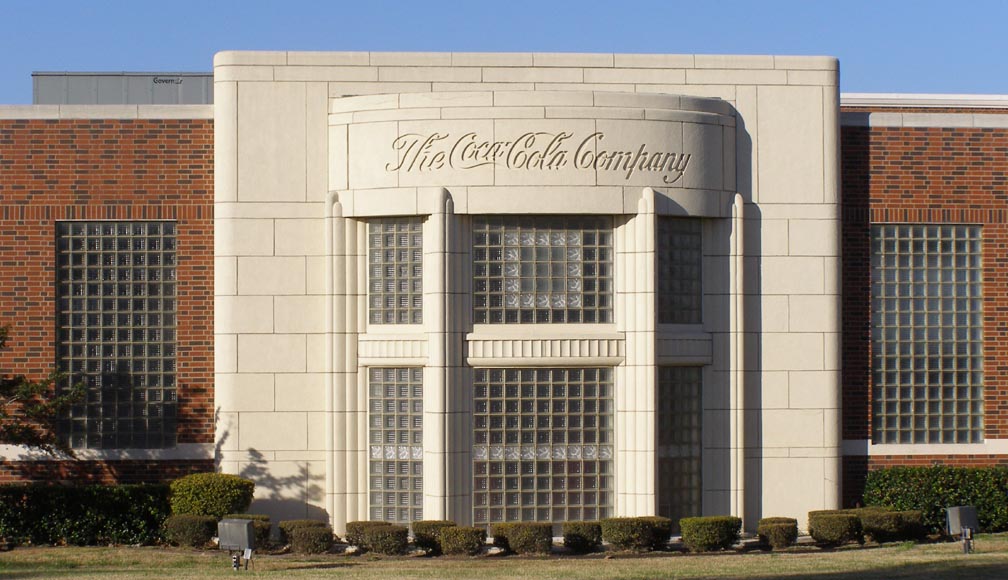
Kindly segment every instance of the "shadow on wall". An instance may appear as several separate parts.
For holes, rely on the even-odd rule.
[[[252,480],[255,484],[255,496],[249,512],[269,515],[274,525],[283,520],[298,519],[311,519],[329,521],[329,514],[318,505],[324,503],[324,474],[312,474],[306,461],[295,461],[271,462],[257,449],[249,448],[244,451],[244,457],[237,462],[239,467],[237,475]],[[215,456],[218,466],[222,463],[224,445],[230,437],[230,430],[223,430],[215,443]],[[215,424],[220,425],[220,410],[215,411]]]

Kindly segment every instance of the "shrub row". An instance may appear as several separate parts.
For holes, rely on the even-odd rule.
[[[589,521],[585,522],[567,522],[563,524],[562,530],[564,545],[576,553],[582,554],[597,551],[601,547],[603,538],[601,524],[596,521]]]
[[[1005,500],[1008,495],[1008,467],[991,467],[977,468],[938,466],[926,467],[896,467],[873,470],[868,473],[864,495],[864,503],[869,506],[892,506],[896,511],[919,510],[923,515],[923,523],[929,531],[943,531],[945,524],[945,507],[969,505],[977,508],[980,531],[995,532],[1008,530],[1008,504]]]
[[[163,526],[164,539],[172,545],[194,547],[202,547],[209,543],[217,532],[217,519],[211,516],[188,514],[173,514],[165,519]]]
[[[874,507],[840,510],[823,510],[809,512],[809,531],[814,540],[825,545],[837,545],[854,541],[864,543],[865,534],[878,543],[922,539],[927,533],[920,510],[894,510],[890,508]]]
[[[667,545],[671,535],[672,525],[671,519],[657,516],[647,516],[645,517],[624,517],[603,519],[600,523],[602,537],[617,549],[643,551],[660,549]]]
[[[761,519],[758,523],[757,532],[760,543],[764,548],[781,549],[785,548],[791,545],[796,541],[798,534],[797,520],[793,518],[783,517],[770,517]]]
[[[550,552],[552,545],[552,524],[547,522],[511,522],[507,523],[492,524],[490,533],[494,539],[494,545],[502,548],[507,551],[519,554],[541,554]]]
[[[165,485],[116,485],[54,486],[39,484],[13,484],[0,486],[0,536],[14,543],[91,545],[98,544],[151,544],[162,538],[162,524],[169,513],[169,487]]]
[[[732,516],[713,516],[711,517],[698,517],[684,518],[680,520],[681,533],[683,542],[690,551],[699,552],[727,549],[739,540],[742,522],[740,518]]]
[[[440,527],[437,532],[437,540],[440,553],[451,555],[475,555],[479,553],[486,542],[486,530],[482,528],[455,526]]]
[[[408,547],[408,528],[382,521],[359,521],[347,523],[346,543],[357,547],[364,551],[369,551],[381,554],[392,555],[404,554]]]
[[[282,543],[289,544],[292,552],[309,554],[322,553],[329,551],[338,539],[333,533],[332,528],[325,521],[306,519],[280,521],[278,526]]]

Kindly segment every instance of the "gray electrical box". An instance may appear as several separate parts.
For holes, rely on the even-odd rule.
[[[963,528],[969,528],[976,532],[979,526],[976,508],[971,506],[946,507],[947,523],[947,533],[951,536],[961,536]]]
[[[252,520],[244,519],[222,519],[218,525],[218,530],[219,546],[222,550],[237,551],[251,550],[255,549],[254,542],[253,524]]]

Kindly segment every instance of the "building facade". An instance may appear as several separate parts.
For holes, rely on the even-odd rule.
[[[2,108],[0,126],[3,264],[0,314],[15,333],[3,367],[38,375],[55,364],[90,381],[90,398],[67,418],[64,431],[83,459],[65,463],[6,448],[3,478],[160,479],[213,467],[257,480],[257,509],[282,517],[327,517],[339,532],[348,521],[446,519],[477,525],[516,520],[567,521],[622,515],[741,515],[750,527],[762,516],[804,514],[858,500],[866,469],[895,463],[1003,463],[1000,293],[1005,103],[998,100],[853,96],[841,103],[835,58],[777,56],[227,52],[215,56],[213,105],[69,104]],[[162,100],[135,79],[101,77],[92,90],[43,79],[62,93]],[[173,87],[178,97],[209,100],[204,92]]]

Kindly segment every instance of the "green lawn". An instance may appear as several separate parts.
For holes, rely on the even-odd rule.
[[[991,579],[1008,577],[1008,534],[979,536],[974,554],[963,555],[959,543],[931,544],[892,544],[879,547],[851,548],[828,552],[806,547],[780,553],[687,555],[675,553],[573,557],[534,557],[424,558],[326,555],[322,556],[264,555],[258,558],[249,572],[240,572],[241,577],[289,578],[477,578],[481,580],[512,578],[764,578],[790,577],[830,580],[921,578]],[[0,553],[0,579],[65,578],[235,578],[227,553],[150,547],[79,548],[75,547],[20,548]]]

